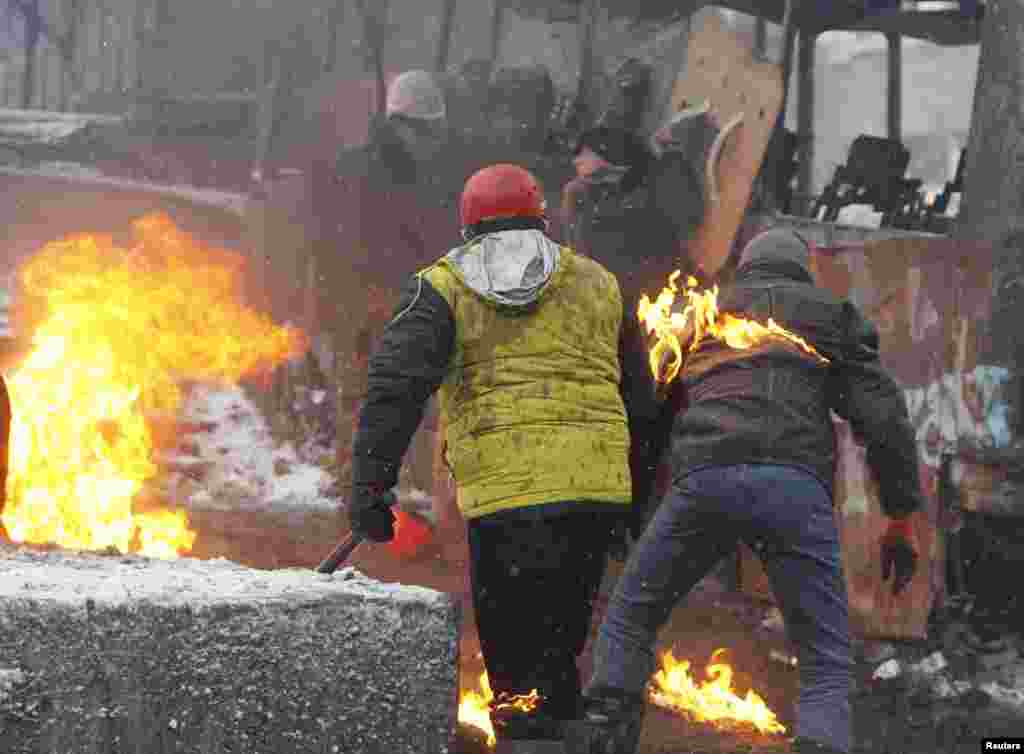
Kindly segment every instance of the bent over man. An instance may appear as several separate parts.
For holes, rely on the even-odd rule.
[[[634,549],[611,600],[594,649],[594,674],[588,687],[584,719],[569,726],[567,754],[634,754],[639,736],[645,687],[654,669],[653,642],[674,606],[742,539],[761,556],[799,658],[801,688],[797,707],[796,752],[847,752],[851,749],[850,687],[851,656],[846,595],[832,497],[835,445],[830,409],[847,420],[867,447],[867,460],[880,481],[881,505],[892,521],[881,543],[883,574],[894,573],[893,588],[897,593],[909,582],[917,563],[907,516],[922,505],[915,438],[901,389],[880,367],[878,332],[851,304],[814,285],[807,246],[794,232],[775,230],[759,235],[744,249],[732,286],[721,294],[720,311],[765,323],[770,318],[811,343],[817,356],[782,338],[767,339],[745,351],[706,336],[690,354],[681,373],[690,407],[675,419],[671,447],[672,485]]]
[[[352,527],[378,543],[393,537],[390,489],[428,398],[437,390],[446,425],[446,459],[457,485],[458,505],[468,523],[472,596],[485,666],[495,698],[491,713],[498,740],[562,738],[563,722],[580,715],[581,688],[576,663],[589,631],[593,604],[615,528],[630,511],[632,499],[646,501],[651,484],[648,431],[654,409],[654,389],[635,316],[625,316],[617,281],[603,266],[549,240],[542,189],[532,175],[516,165],[498,164],[479,171],[467,181],[460,201],[464,243],[412,278],[370,361],[367,397],[360,414],[353,454]],[[513,698],[537,691],[540,705],[529,714],[507,703]]]

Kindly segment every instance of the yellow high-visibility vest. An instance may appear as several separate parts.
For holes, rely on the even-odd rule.
[[[627,504],[632,500],[628,459],[629,439],[626,411],[620,393],[619,333],[624,310],[616,279],[600,265],[563,247],[554,273],[534,304],[521,310],[488,301],[463,282],[458,269],[444,258],[420,273],[447,301],[455,320],[455,349],[451,369],[439,392],[446,429],[446,459],[457,483],[459,507],[467,520],[508,509],[552,502],[579,501]]]

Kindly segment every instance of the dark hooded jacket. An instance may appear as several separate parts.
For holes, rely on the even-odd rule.
[[[686,361],[683,373],[690,407],[674,421],[672,447],[673,478],[677,480],[700,467],[750,463],[780,464],[806,469],[832,491],[837,446],[830,411],[849,421],[857,437],[866,445],[868,462],[880,481],[881,504],[885,513],[898,518],[919,508],[922,502],[915,437],[901,388],[880,366],[878,330],[850,303],[815,285],[809,270],[809,250],[797,234],[776,229],[754,238],[744,251],[732,285],[719,294],[719,311],[765,323],[769,318],[808,341],[829,363],[780,338],[772,338],[746,350],[736,349],[716,338],[704,337]]]
[[[568,183],[563,191],[561,214],[561,239],[578,251],[596,260],[616,276],[628,307],[635,314],[637,301],[644,292],[653,295],[664,286],[669,275],[678,268],[686,275],[694,271],[686,245],[704,214],[704,201],[702,187],[690,162],[680,153],[668,153],[657,159],[637,137],[620,129],[596,128],[582,135],[578,146],[590,148],[611,164],[586,177],[577,177]]]

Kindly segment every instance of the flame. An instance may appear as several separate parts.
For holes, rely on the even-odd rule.
[[[2,521],[14,542],[52,543],[72,549],[134,552],[169,559],[190,550],[195,539],[183,510],[132,510],[145,483],[158,473],[152,437],[146,418],[148,412],[173,413],[183,399],[179,380],[188,379],[230,383],[302,352],[306,345],[301,333],[279,326],[241,304],[243,257],[224,250],[204,246],[176,228],[167,215],[153,214],[133,222],[131,243],[126,249],[109,236],[78,235],[47,244],[18,270],[22,296],[37,312],[33,349],[7,379],[13,409],[8,500]]]
[[[490,708],[494,701],[494,697],[486,672],[479,676],[479,689],[465,691],[460,700],[458,711],[458,722],[465,726],[476,728],[487,735],[487,746],[494,748],[497,742],[490,716]],[[516,708],[524,712],[531,712],[536,709],[541,699],[536,688],[528,694],[511,696],[505,701],[495,705],[495,709]]]
[[[669,383],[679,374],[683,360],[682,347],[679,335],[692,327],[693,335],[688,351],[695,351],[705,336],[718,338],[733,348],[745,350],[769,338],[781,338],[796,345],[824,363],[829,361],[804,339],[770,319],[764,324],[727,313],[720,313],[718,307],[718,285],[711,290],[697,291],[698,282],[693,276],[688,277],[684,293],[687,303],[681,312],[671,310],[680,291],[677,281],[682,273],[676,269],[653,303],[646,294],[642,295],[638,305],[637,314],[649,334],[655,336],[656,340],[649,353],[650,369],[658,382]]]
[[[497,744],[489,714],[489,706],[493,696],[486,673],[481,673],[479,680],[479,690],[469,690],[464,692],[460,700],[458,711],[458,720],[461,724],[475,728],[487,734],[487,744],[492,747]]]
[[[690,661],[678,661],[670,650],[662,653],[662,665],[653,678],[649,692],[651,703],[670,710],[683,712],[697,721],[719,723],[730,721],[748,723],[762,733],[784,734],[787,729],[778,722],[775,715],[760,696],[752,690],[748,690],[744,698],[739,697],[732,688],[733,668],[728,664],[717,660],[726,650],[718,649],[713,653],[706,671],[709,680],[698,683],[690,674]]]

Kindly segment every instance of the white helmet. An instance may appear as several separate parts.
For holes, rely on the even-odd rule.
[[[387,91],[386,114],[389,117],[396,114],[423,120],[438,120],[446,117],[446,109],[443,95],[432,74],[423,70],[411,70],[403,73],[394,79]]]

